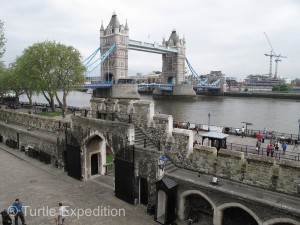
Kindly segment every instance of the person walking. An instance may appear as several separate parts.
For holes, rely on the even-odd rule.
[[[244,125],[241,130],[242,132],[242,138],[243,138],[245,134],[245,130]]]
[[[268,157],[270,155],[271,149],[271,148],[270,144],[268,144],[266,149],[267,155]]]
[[[286,150],[287,146],[286,142],[284,140],[282,144],[283,153],[281,154],[285,155]]]
[[[261,146],[261,141],[259,140],[257,140],[256,145],[256,151],[259,153]]]
[[[293,150],[294,152],[296,147],[299,152],[298,144],[299,146],[299,141],[296,139],[295,138]]]
[[[58,221],[58,225],[63,225],[65,220],[65,216],[68,215],[68,212],[65,207],[62,203],[59,203],[59,214]]]
[[[274,153],[274,149],[275,149],[273,144],[272,146],[271,144],[271,157],[273,157]]]
[[[195,136],[199,136],[200,135],[199,132],[199,126],[196,126],[196,132]]]
[[[22,209],[23,209],[23,205],[22,202],[20,202],[18,198],[14,200],[16,201],[12,204],[12,207],[18,212],[14,212],[16,213],[15,216],[15,225],[18,225],[18,218],[20,217],[22,224],[22,225],[26,225],[24,215]]]

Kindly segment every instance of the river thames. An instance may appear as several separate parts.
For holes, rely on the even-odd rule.
[[[248,129],[253,129],[262,130],[265,128],[269,131],[275,131],[287,133],[298,134],[299,127],[298,122],[300,118],[300,101],[292,100],[257,98],[248,98],[228,97],[218,96],[220,97],[197,96],[197,100],[155,100],[155,113],[168,114],[173,115],[174,121],[178,121],[202,124],[208,124],[208,113],[210,113],[210,124],[218,126],[233,127],[239,128],[243,126],[242,122],[249,122],[253,124],[252,126],[248,126]],[[68,105],[80,107],[89,107],[91,95],[84,92],[71,92],[67,99]],[[42,95],[33,97],[33,102],[47,103],[44,97]],[[141,100],[152,100],[152,95],[141,95]],[[19,101],[28,101],[27,96],[21,96]]]

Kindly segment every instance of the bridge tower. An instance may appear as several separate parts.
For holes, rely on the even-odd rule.
[[[117,84],[119,79],[123,78],[127,78],[128,74],[128,50],[129,30],[127,20],[125,26],[121,25],[115,12],[114,12],[108,25],[105,30],[102,23],[100,30],[100,37],[101,55],[103,55],[113,44],[117,45],[113,51],[110,55],[101,66],[101,79],[103,83]]]
[[[184,81],[185,65],[185,57],[186,43],[184,38],[180,39],[175,29],[173,29],[168,41],[163,40],[162,45],[168,47],[173,47],[177,48],[178,52],[179,53],[174,53],[170,52],[162,55],[162,59],[163,63],[162,68],[162,72],[164,77],[163,79],[163,83],[169,83],[180,84]]]

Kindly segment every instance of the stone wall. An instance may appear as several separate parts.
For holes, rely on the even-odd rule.
[[[53,165],[57,159],[59,163],[63,161],[63,149],[60,148],[60,141],[64,142],[64,134],[56,133],[58,134],[42,133],[39,131],[28,131],[25,129],[20,129],[19,127],[11,126],[11,124],[4,124],[0,123],[0,134],[3,138],[3,141],[10,139],[15,141],[19,141],[19,149],[22,146],[26,148],[30,147],[48,154],[51,156],[51,160]]]
[[[170,156],[174,164],[181,167],[184,165],[184,167],[201,173],[210,174],[230,180],[243,183],[248,185],[260,187],[266,189],[292,194],[300,196],[300,164],[299,162],[284,160],[278,161],[273,158],[255,154],[250,154],[246,155],[242,152],[231,151],[222,149],[217,152],[216,148],[206,146],[196,145],[192,154],[188,159],[184,155],[176,154]]]
[[[96,131],[102,134],[106,141],[112,149],[119,149],[123,147],[127,144],[128,145],[132,145],[134,142],[134,132],[133,125],[131,124],[119,122],[102,120],[77,116],[72,116],[72,133],[73,137],[77,140],[78,144],[82,146],[87,139],[92,136],[90,135]]]
[[[62,120],[37,115],[20,112],[14,110],[4,109],[0,109],[0,120],[6,121],[10,123],[17,124],[24,126],[33,128],[49,132],[55,133],[59,128],[63,126],[65,122]],[[68,126],[70,126],[69,124],[68,122]]]
[[[156,192],[156,188],[155,184],[157,180],[157,174],[158,166],[157,161],[160,156],[160,153],[156,151],[149,151],[145,152],[143,149],[135,148],[135,166],[136,188],[136,192],[138,195],[139,191],[139,181],[138,179],[142,177],[147,179],[148,183],[148,202],[155,202]],[[136,196],[137,200],[140,197]]]
[[[266,220],[267,221],[278,218],[282,219],[281,222],[286,221],[286,219],[290,219],[294,221],[299,221],[300,217],[299,214],[294,213],[290,213],[288,208],[284,210],[284,207],[277,207],[273,205],[263,203],[258,201],[252,200],[247,199],[242,196],[237,196],[233,193],[225,193],[217,188],[209,188],[204,184],[195,181],[185,182],[181,180],[171,176],[170,178],[178,182],[179,184],[177,190],[177,213],[179,218],[184,219],[185,207],[185,198],[191,194],[196,194],[203,197],[205,199],[210,203],[213,209],[214,213],[214,224],[222,224],[221,222],[223,213],[221,212],[227,207],[238,207],[243,209],[247,212],[252,214],[259,224],[263,224]],[[284,220],[281,218],[285,218]]]

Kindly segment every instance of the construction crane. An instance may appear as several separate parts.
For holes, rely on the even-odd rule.
[[[288,58],[285,56],[281,56],[281,54],[277,55],[276,55],[275,51],[274,51],[269,39],[266,33],[264,31],[264,34],[271,48],[271,53],[269,54],[265,54],[265,56],[269,56],[270,58],[270,63],[269,74],[269,78],[272,78],[272,57],[276,57],[275,62],[276,63],[275,68],[275,73],[274,77],[275,79],[277,78],[278,62],[281,62],[280,58]]]

